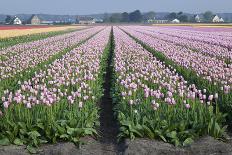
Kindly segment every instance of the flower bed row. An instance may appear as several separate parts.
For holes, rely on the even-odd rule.
[[[116,105],[114,110],[117,114],[120,125],[120,131],[119,138],[128,137],[132,139],[136,137],[147,137],[153,139],[158,139],[178,145],[189,145],[194,139],[207,134],[218,138],[223,136],[226,127],[221,127],[225,117],[220,113],[216,101],[218,95],[207,97],[205,90],[198,89],[194,84],[189,85],[188,82],[171,68],[166,67],[162,62],[158,60],[149,52],[136,42],[120,29],[114,28],[115,47],[114,70],[115,68],[114,79],[114,85],[112,90],[113,100]]]
[[[99,116],[97,103],[102,95],[102,86],[105,64],[108,51],[107,43],[109,39],[110,29],[109,27],[103,30],[77,48],[74,49],[66,54],[60,59],[58,59],[48,66],[47,69],[34,73],[34,75],[31,79],[24,81],[19,81],[20,89],[13,91],[5,90],[2,100],[0,115],[0,144],[6,144],[13,143],[17,145],[27,144],[27,147],[30,152],[35,152],[33,147],[42,144],[40,143],[55,142],[58,140],[66,140],[71,141],[77,144],[80,142],[80,138],[86,135],[95,135],[96,133],[95,127],[99,124],[98,119]]]

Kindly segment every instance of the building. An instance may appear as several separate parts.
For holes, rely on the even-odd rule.
[[[154,20],[154,24],[162,24],[169,23],[169,21],[167,20]]]
[[[176,19],[175,19],[170,22],[172,23],[180,23],[180,20]]]
[[[42,22],[41,20],[41,24],[46,25],[53,25],[54,22],[52,21],[47,21],[43,20]]]
[[[220,22],[224,22],[224,19],[222,18],[220,18]]]
[[[148,23],[150,24],[155,22],[155,20],[153,19],[148,19],[147,22]]]
[[[95,23],[103,23],[103,19],[97,18],[95,18],[93,19]]]
[[[16,15],[12,20],[10,24],[17,25],[22,25],[22,22]]]
[[[28,24],[35,25],[40,25],[41,23],[41,19],[36,15],[32,15],[28,21]]]
[[[94,18],[90,17],[77,17],[76,22],[78,24],[86,24],[84,25],[94,24],[95,22]]]
[[[200,16],[199,15],[195,15],[194,19],[196,23],[197,21],[198,23],[201,22]]]
[[[216,23],[220,22],[224,22],[224,19],[220,17],[217,15],[215,15],[212,20],[212,22]]]

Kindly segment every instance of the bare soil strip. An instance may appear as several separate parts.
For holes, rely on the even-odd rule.
[[[110,93],[111,88],[112,70],[113,69],[111,63],[112,65],[113,53],[114,50],[113,35],[111,31],[110,46],[110,51],[109,56],[107,62],[106,73],[104,78],[104,82],[103,86],[104,90],[104,96],[102,97],[102,101],[100,105],[101,110],[100,117],[100,131],[101,135],[100,139],[102,154],[122,154],[124,148],[122,142],[119,144],[117,141],[117,137],[119,130],[119,126],[118,126],[116,118],[114,116],[113,107],[114,107]]]

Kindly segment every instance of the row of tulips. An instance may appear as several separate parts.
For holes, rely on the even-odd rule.
[[[137,31],[141,30],[140,32],[150,35],[155,38],[169,42],[188,47],[188,48],[192,49],[197,52],[202,52],[200,53],[212,56],[217,57],[224,60],[229,63],[232,63],[232,53],[231,49],[229,48],[218,45],[212,44],[212,40],[210,40],[208,36],[203,34],[199,35],[198,37],[199,34],[195,32],[198,35],[194,35],[193,32],[189,31],[173,30],[174,29],[147,27],[136,27]],[[232,46],[231,42],[232,38],[229,40],[227,40],[227,46]],[[215,38],[213,40],[218,41],[216,40],[220,41],[219,39]],[[209,39],[208,41],[205,41],[205,39]]]
[[[152,139],[158,139],[178,145],[189,145],[194,139],[207,134],[215,137],[219,137],[223,136],[226,127],[221,127],[225,117],[220,113],[216,103],[217,95],[218,94],[207,96],[205,90],[200,90],[193,84],[189,85],[188,82],[171,68],[165,66],[162,62],[158,60],[149,52],[136,42],[120,29],[115,27],[114,30],[115,47],[114,68],[115,72],[112,93],[115,104],[115,111],[117,114],[119,122],[121,126],[119,136],[120,138],[127,137],[133,138],[138,137],[148,137]]]
[[[218,101],[221,108],[224,112],[228,113],[229,118],[230,122],[232,117],[231,113],[232,107],[232,95],[231,91],[232,87],[232,64],[225,64],[225,62],[218,59],[214,57],[207,56],[200,53],[194,52],[184,47],[168,42],[154,38],[148,35],[143,34],[133,29],[133,27],[127,28],[129,27],[123,27],[123,29],[130,33],[132,37],[142,44],[142,45],[156,56],[160,60],[171,66],[188,81],[192,84],[196,84],[197,87],[201,89],[206,89],[209,95],[218,94]]]
[[[79,143],[81,137],[87,135],[92,135],[96,134],[96,130],[94,129],[98,124],[98,107],[96,103],[98,102],[102,94],[103,75],[105,71],[105,65],[108,54],[108,47],[107,43],[110,35],[110,28],[107,27],[88,40],[83,44],[67,53],[61,58],[56,60],[45,69],[34,73],[34,76],[27,81],[18,81],[19,89],[14,91],[5,90],[1,100],[2,102],[0,114],[0,139],[1,137],[0,143],[13,143],[18,145],[27,144],[29,152],[34,152],[33,146],[37,146],[42,143],[52,142],[56,142],[58,139],[71,141],[75,143]],[[96,29],[91,29],[92,33],[96,33]]]
[[[4,59],[0,61],[1,66],[0,69],[0,80],[2,80],[13,76],[18,73],[22,72],[23,70],[34,67],[42,62],[47,60],[61,51],[69,47],[74,46],[83,41],[103,28],[101,27],[96,27],[96,28],[79,31],[68,34],[63,35],[49,38],[42,40],[41,40],[26,44],[22,44],[11,47],[2,51],[1,56],[5,58]],[[5,55],[3,54],[6,53]]]

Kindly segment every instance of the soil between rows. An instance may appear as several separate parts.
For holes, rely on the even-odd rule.
[[[110,155],[114,154],[137,155],[232,155],[232,143],[230,142],[226,143],[219,141],[207,136],[200,139],[193,143],[191,146],[182,148],[173,146],[173,145],[159,141],[155,140],[143,139],[135,139],[134,141],[126,140],[124,146],[120,145],[116,146],[120,148],[125,150],[121,152],[119,151],[114,153],[114,149],[108,149],[111,147],[105,146],[111,143],[106,144],[102,144],[101,140],[97,140],[90,138],[85,139],[86,144],[79,149],[72,143],[66,142],[68,143],[49,144],[41,146],[38,153],[40,155],[101,155],[105,154]],[[12,145],[8,146],[0,146],[0,155],[29,155],[28,151],[26,150],[24,146],[17,146]],[[103,149],[101,148],[106,147]]]
[[[100,116],[100,137],[99,141],[101,145],[100,146],[102,152],[99,154],[122,154],[123,148],[123,143],[119,144],[117,141],[117,136],[119,132],[119,126],[115,117],[114,116],[113,107],[114,107],[110,93],[111,89],[112,69],[113,69],[111,65],[112,63],[113,53],[114,49],[112,32],[111,31],[110,39],[110,43],[109,56],[107,62],[106,73],[104,77],[104,85],[103,83],[104,94],[101,100],[100,107],[101,111]]]

